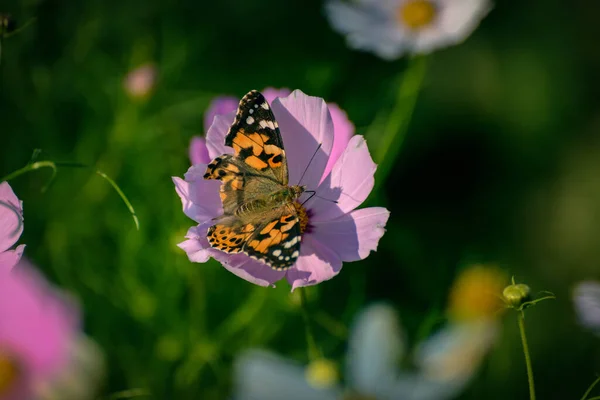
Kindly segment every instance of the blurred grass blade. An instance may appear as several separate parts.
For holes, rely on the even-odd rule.
[[[584,394],[581,400],[586,400],[587,397],[598,383],[600,382],[600,375],[590,386]],[[598,399],[600,397],[594,397],[594,398],[587,399],[590,400]]]
[[[387,124],[383,125],[383,132],[380,140],[377,141],[378,145],[374,154],[375,161],[378,165],[376,185],[379,186],[385,181],[390,172],[394,162],[399,153],[405,138],[408,125],[411,119],[427,68],[427,58],[424,56],[416,56],[410,60],[409,65],[403,73],[402,79],[398,88],[395,104],[387,120]]]
[[[139,230],[139,221],[134,208],[127,197],[113,179],[100,170],[94,168],[80,163],[56,163],[52,161],[40,161],[31,163],[22,168],[11,173],[1,178],[0,181],[7,181],[15,178],[25,173],[46,167],[52,169],[52,174],[47,184],[42,188],[42,192],[46,191],[54,180],[57,173],[57,167],[64,167],[87,168],[92,169],[94,173],[107,181],[119,195],[129,211],[135,224],[137,230]]]
[[[150,397],[151,395],[150,391],[145,389],[130,389],[125,391],[116,392],[108,396],[107,399],[110,400],[129,399],[137,397]]]

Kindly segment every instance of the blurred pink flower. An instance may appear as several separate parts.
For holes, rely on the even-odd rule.
[[[364,259],[375,249],[384,232],[389,213],[385,208],[376,207],[354,210],[366,199],[373,187],[375,167],[363,136],[354,135],[339,153],[334,151],[334,123],[328,106],[323,99],[306,95],[298,89],[285,98],[275,98],[272,104],[272,110],[279,124],[289,166],[289,185],[302,184],[317,194],[304,204],[308,214],[309,224],[303,235],[300,256],[295,265],[286,271],[277,271],[243,254],[230,255],[210,247],[206,237],[207,229],[213,224],[212,219],[223,212],[219,194],[220,181],[202,179],[206,169],[206,162],[191,166],[183,179],[173,177],[177,192],[182,201],[184,213],[199,224],[188,230],[185,241],[179,245],[193,262],[207,262],[211,256],[231,272],[257,285],[268,286],[285,277],[293,288],[316,284],[334,277],[341,269],[342,263]],[[234,118],[235,110],[226,115],[217,115],[207,134],[206,144],[210,160],[233,150],[224,145],[226,134]],[[298,201],[302,203],[309,197],[305,193]],[[330,173],[326,169],[331,162],[332,166]],[[299,181],[306,168],[306,174]],[[320,143],[322,147],[315,153]]]
[[[41,275],[35,271],[24,258],[11,272],[0,278],[0,341],[0,397],[4,400],[21,400],[30,398],[37,385],[50,381],[68,364],[70,343],[80,334],[78,310],[65,296],[51,288]]]
[[[7,181],[0,183],[0,276],[10,270],[20,259],[26,245],[19,245],[13,250],[8,250],[14,245],[21,235],[23,231],[23,218],[22,203],[16,196]]]
[[[326,167],[323,176],[326,177],[333,167],[334,162],[338,159],[346,147],[351,138],[354,134],[355,128],[345,112],[335,103],[327,103],[333,121],[334,133],[334,139],[329,162]],[[240,100],[230,96],[222,96],[213,99],[206,112],[204,118],[204,129],[207,133],[214,120],[215,116],[228,114],[237,109]],[[205,139],[198,136],[192,138],[190,146],[190,159],[193,164],[208,163],[212,160],[208,155]],[[288,88],[277,89],[269,87],[263,90],[262,93],[266,100],[271,104],[277,97],[281,98],[289,96],[291,92]],[[233,123],[233,115],[230,122]]]
[[[141,98],[146,96],[151,92],[154,87],[157,75],[156,67],[152,64],[145,64],[129,72],[125,78],[124,83],[124,87],[129,95],[135,98]]]

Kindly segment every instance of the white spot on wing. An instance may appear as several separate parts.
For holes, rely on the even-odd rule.
[[[291,256],[293,258],[297,258],[299,255],[299,251],[297,250],[293,252]]]
[[[260,122],[259,120],[259,125],[263,128],[267,128],[267,127],[273,130],[275,129],[275,125],[274,125],[273,121],[261,120]]]
[[[288,249],[294,245],[298,242],[299,242],[299,236],[297,236],[292,239],[284,243],[284,248]]]
[[[281,255],[281,249],[277,249],[272,252],[272,253],[275,257],[276,255],[276,257]]]
[[[246,120],[247,123],[249,124],[253,124],[255,120],[254,119],[252,116],[248,116]]]
[[[269,108],[269,105],[265,102],[264,101],[261,105],[262,108],[266,110],[270,109]]]

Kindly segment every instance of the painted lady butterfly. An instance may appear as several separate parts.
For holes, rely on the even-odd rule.
[[[299,256],[302,234],[306,225],[306,210],[296,201],[307,188],[298,185],[288,186],[288,168],[283,143],[277,123],[269,105],[261,93],[254,90],[244,96],[240,102],[235,119],[226,136],[225,145],[233,147],[234,155],[226,154],[215,158],[207,167],[204,179],[216,179],[221,181],[220,192],[224,213],[213,220],[217,223],[208,229],[207,236],[211,247],[233,254],[242,252],[268,265],[275,270],[284,270],[292,267]]]

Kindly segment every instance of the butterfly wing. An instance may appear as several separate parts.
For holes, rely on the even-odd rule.
[[[209,228],[207,236],[211,246],[227,253],[234,254],[242,252],[266,264],[276,270],[284,270],[293,266],[299,256],[301,238],[300,223],[294,205],[285,205],[274,210],[254,223],[245,223],[240,219],[234,216],[226,216],[217,223]]]
[[[262,94],[256,90],[252,90],[243,97],[239,104],[234,122],[231,126],[226,136],[225,145],[232,147],[234,151],[234,156],[238,158],[251,169],[262,175],[275,179],[279,184],[287,186],[288,180],[287,162],[280,132],[271,108]]]

